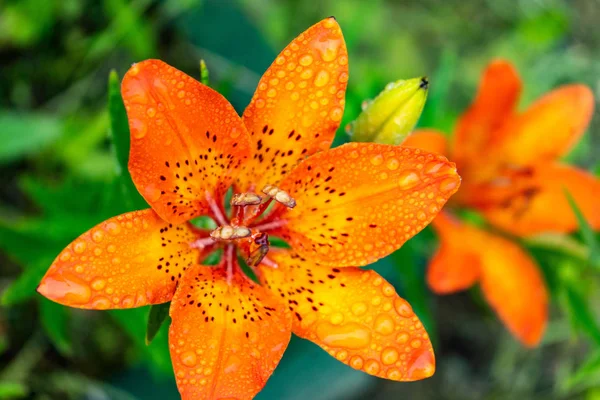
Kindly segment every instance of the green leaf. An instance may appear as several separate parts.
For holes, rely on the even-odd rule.
[[[589,260],[592,265],[600,269],[600,245],[597,240],[594,231],[579,208],[575,200],[568,190],[564,189],[565,195],[577,219],[582,237],[589,249]]]
[[[209,71],[204,60],[202,58],[200,61],[200,69],[201,81],[204,85],[209,86]]]
[[[382,260],[378,261],[378,263],[385,261],[394,263],[395,270],[400,277],[402,291],[406,299],[421,320],[432,340],[437,337],[435,323],[427,304],[427,292],[423,278],[419,272],[417,264],[418,258],[413,247],[409,243],[405,245],[388,257]]]
[[[27,396],[29,391],[25,385],[21,383],[15,382],[0,382],[0,399],[12,399],[23,398]]]
[[[120,90],[120,81],[117,72],[113,70],[109,74],[108,92],[109,90],[108,103],[111,135],[118,165],[118,172],[121,188],[122,200],[125,204],[125,211],[131,211],[137,209],[146,208],[147,204],[138,192],[134,185],[129,172],[128,167],[130,144],[130,134],[128,120]]]
[[[29,155],[37,153],[60,136],[62,132],[62,124],[58,119],[52,116],[36,113],[22,113],[2,112],[0,115],[0,140],[0,165],[4,164]]]
[[[562,283],[565,284],[564,293],[568,308],[572,316],[572,322],[586,334],[591,339],[600,347],[600,328],[590,307],[583,296],[577,288],[579,282],[577,279]]]
[[[59,352],[63,355],[68,356],[72,355],[72,348],[70,339],[68,333],[68,320],[69,312],[67,308],[61,305],[41,297],[40,308],[40,314],[41,322],[48,336]]]
[[[149,345],[152,341],[169,315],[170,302],[165,303],[152,305],[149,312],[146,333],[146,344]]]
[[[592,381],[599,382],[600,380],[600,350],[596,350],[593,354],[589,356],[585,362],[568,378],[564,384],[564,388],[567,390],[570,390],[575,387],[584,384],[586,384]]]

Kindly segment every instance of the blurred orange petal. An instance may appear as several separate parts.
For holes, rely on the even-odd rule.
[[[354,368],[375,376],[400,381],[412,381],[430,377],[435,371],[435,361],[432,347],[428,335],[409,304],[397,295],[393,287],[374,271],[367,271],[356,268],[333,268],[320,266],[285,251],[269,253],[271,260],[277,267],[262,265],[260,269],[265,286],[287,301],[293,313],[293,332],[299,336],[313,341],[338,360]]]
[[[497,138],[495,133],[514,112],[521,92],[522,84],[517,72],[510,62],[503,60],[497,60],[490,63],[484,71],[476,98],[469,108],[462,116],[457,124],[452,151],[457,161],[465,165],[486,156],[485,152],[489,151],[489,145]]]
[[[288,344],[291,334],[291,315],[287,308],[260,286],[249,281],[238,272],[234,273],[232,281],[228,284],[224,268],[197,265],[191,268],[184,277],[172,301],[170,312],[172,322],[169,331],[170,352],[178,388],[183,400],[202,399],[251,399],[261,390],[279,362]]]
[[[92,309],[115,309],[136,307],[170,301],[181,277],[189,266],[198,262],[201,257],[200,250],[191,248],[188,244],[199,237],[198,230],[188,224],[174,226],[164,221],[153,211],[148,209],[128,213],[106,220],[82,235],[63,250],[53,263],[38,288],[38,292],[55,302],[72,307]]]
[[[262,77],[253,98],[243,115],[244,123],[250,133],[254,155],[245,167],[244,173],[239,179],[240,190],[260,190],[267,184],[277,184],[298,162],[316,152],[329,148],[342,118],[345,102],[345,92],[348,79],[348,56],[341,28],[332,16],[314,25],[294,39],[279,55]]]
[[[433,129],[418,129],[408,136],[401,145],[405,147],[413,147],[422,149],[431,152],[447,156],[448,152],[446,137],[443,132]]]
[[[546,328],[548,316],[548,295],[544,280],[537,265],[531,257],[516,244],[499,236],[489,234],[482,250],[481,276],[480,280],[483,293],[487,300],[511,332],[515,336],[526,346],[533,347],[539,343]]]
[[[600,197],[600,180],[587,172],[570,166],[556,163],[545,163],[521,171],[517,171],[505,178],[499,178],[497,182],[488,185],[479,189],[480,199],[484,202],[479,206],[489,222],[502,229],[513,234],[523,236],[547,232],[572,232],[578,229],[578,222],[565,195],[565,189],[571,194],[588,222],[595,229],[600,229],[600,209],[598,201]]]
[[[292,209],[286,209],[279,217],[286,223],[273,233],[286,239],[296,252],[322,265],[341,266],[364,266],[388,255],[421,230],[434,218],[451,195],[457,191],[460,181],[453,163],[447,161],[445,157],[418,149],[390,145],[366,143],[351,143],[312,156],[303,162],[285,178],[281,185],[296,201],[297,205]]]
[[[162,218],[173,223],[180,223],[211,211],[207,197],[218,198],[225,193],[237,175],[243,162],[250,156],[250,145],[248,135],[240,118],[231,105],[223,96],[178,70],[159,60],[147,60],[133,65],[123,79],[122,93],[128,116],[131,135],[129,170],[138,190],[145,199]]]
[[[502,143],[498,150],[506,164],[522,165],[530,165],[537,162],[546,161],[552,161],[568,152],[580,139],[590,122],[594,108],[594,97],[592,92],[588,87],[578,84],[572,84],[556,89],[542,97],[533,104],[522,114],[512,119],[497,136],[502,137]]]
[[[427,281],[430,288],[437,294],[448,294],[466,289],[475,284],[480,274],[481,263],[480,246],[484,245],[485,232],[468,224],[464,223],[443,211],[433,220],[432,225],[438,234],[440,241],[440,247],[431,260],[427,273]]]

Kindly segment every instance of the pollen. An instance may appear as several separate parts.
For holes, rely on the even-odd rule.
[[[245,238],[250,236],[251,232],[249,228],[242,226],[223,225],[212,231],[210,235],[213,239],[218,240],[231,240]]]
[[[273,185],[267,185],[262,189],[263,193],[289,208],[293,208],[296,206],[296,202],[286,191],[282,190],[277,187]]]

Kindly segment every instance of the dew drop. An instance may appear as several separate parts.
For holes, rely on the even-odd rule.
[[[351,310],[354,315],[359,316],[364,315],[367,311],[368,308],[366,304],[362,302],[357,302],[359,303],[355,303],[351,306]]]
[[[106,231],[110,234],[113,235],[117,235],[121,232],[121,228],[119,224],[111,221],[112,222],[108,222],[105,226]]]
[[[383,335],[387,335],[391,334],[394,330],[394,323],[393,319],[389,316],[385,314],[380,314],[375,318],[374,325],[375,331]]]
[[[257,108],[263,108],[265,105],[265,101],[266,100],[258,98],[260,99],[257,99],[255,103]]]
[[[146,197],[150,202],[154,202],[158,200],[161,196],[161,192],[159,188],[154,184],[148,184],[144,189],[144,197]]]
[[[330,318],[331,323],[335,325],[338,325],[342,323],[344,319],[344,318],[343,314],[339,313],[334,313]]]
[[[156,109],[152,107],[148,108],[146,112],[149,117],[152,118],[156,115]]]
[[[111,305],[110,300],[107,298],[103,296],[98,296],[96,297],[95,297],[91,304],[94,309],[105,310],[103,309],[108,309]]]
[[[61,261],[65,262],[70,260],[71,258],[71,252],[67,250],[65,250],[60,256],[60,261]]]
[[[387,376],[388,379],[397,381],[401,380],[401,374],[399,370],[395,368],[393,368],[388,371]]]
[[[336,122],[341,120],[343,115],[343,110],[339,107],[335,107],[331,109],[330,113],[330,117],[332,121],[336,121]]]
[[[181,353],[180,357],[179,355],[180,360],[185,366],[190,367],[194,367],[197,363],[197,357],[195,353],[191,351],[188,351]]]
[[[110,253],[114,253],[116,250],[116,246],[113,244],[109,244],[111,245],[107,246],[107,251]]]
[[[311,69],[305,69],[300,75],[302,79],[310,79],[313,75],[313,70]]]
[[[398,169],[399,165],[400,165],[399,161],[395,158],[390,158],[386,163],[387,168],[390,170],[394,170]]]
[[[372,165],[376,166],[381,165],[383,161],[383,156],[380,154],[378,154],[370,158],[370,161]]]
[[[414,314],[411,307],[407,301],[399,297],[394,300],[394,306],[396,311],[401,317],[408,318],[412,317]]]
[[[285,62],[285,57],[281,56],[279,56],[278,58],[277,56],[276,63],[278,65],[283,65]]]
[[[400,188],[404,190],[408,190],[414,188],[419,182],[419,177],[417,173],[409,170],[410,171],[405,171],[400,174],[398,181]]]
[[[99,291],[103,289],[106,285],[106,281],[102,279],[96,279],[92,281],[91,286],[95,291]]]
[[[300,65],[304,66],[308,66],[313,63],[313,58],[311,55],[307,54],[303,56],[299,59],[299,61]]]
[[[319,42],[315,44],[316,47],[323,61],[330,62],[336,59],[341,42],[340,40],[331,40],[331,39],[323,42]]]
[[[73,248],[75,252],[76,253],[81,254],[85,251],[86,247],[86,243],[82,241],[79,241],[74,244]]]
[[[362,357],[356,355],[351,357],[349,364],[352,368],[359,369],[361,369],[362,368],[364,364],[364,359],[363,361]]]
[[[376,375],[380,370],[380,364],[375,360],[369,360],[365,363],[364,370],[365,372],[372,375]]]
[[[381,354],[381,360],[384,365],[389,365],[393,364],[398,360],[399,356],[398,351],[392,347],[388,347],[383,350]]]
[[[315,77],[314,82],[315,86],[320,87],[322,87],[326,85],[329,81],[330,77],[329,73],[325,70],[320,70]]]
[[[396,337],[396,342],[400,344],[404,344],[407,343],[410,337],[409,334],[405,332],[400,332]]]
[[[126,296],[122,299],[121,303],[124,308],[129,308],[133,307],[134,303],[135,302],[133,297],[129,296]]]
[[[439,187],[440,191],[444,192],[445,193],[452,191],[457,188],[459,183],[457,179],[451,178],[446,178],[440,182]]]
[[[271,98],[272,98],[276,97],[277,93],[277,91],[273,88],[272,88],[267,91],[267,96]]]
[[[178,91],[177,96],[179,99],[180,97],[180,99],[185,97],[185,92],[184,90],[180,90],[181,91]]]
[[[136,139],[140,139],[144,137],[146,135],[147,131],[147,126],[145,122],[139,119],[130,119],[130,127],[132,136]]]
[[[371,338],[370,331],[364,326],[360,324],[352,322],[343,325],[337,326],[327,322],[322,322],[317,326],[316,333],[320,340],[327,345],[333,347],[338,347],[350,349],[358,349],[366,347],[370,342]]]
[[[382,289],[384,296],[389,297],[394,296],[395,292],[394,286],[387,284]]]

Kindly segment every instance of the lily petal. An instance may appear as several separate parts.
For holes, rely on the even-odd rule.
[[[297,202],[296,208],[286,210],[279,216],[284,224],[275,234],[285,239],[299,254],[320,264],[339,267],[367,265],[395,251],[407,240],[424,228],[437,214],[450,196],[458,190],[460,179],[453,164],[444,157],[418,149],[390,145],[367,143],[351,143],[312,156],[303,162],[280,184]]]
[[[434,153],[447,156],[448,154],[448,145],[446,137],[444,133],[435,129],[418,129],[409,135],[401,144],[404,147],[413,147],[422,149]]]
[[[474,189],[480,194],[474,200],[490,223],[506,231],[516,235],[525,236],[547,232],[572,232],[578,229],[578,223],[565,194],[565,189],[571,194],[588,222],[595,229],[600,229],[600,208],[597,203],[600,196],[600,180],[584,170],[557,163],[543,163],[531,168],[516,170],[505,178],[500,178],[498,182]]]
[[[57,303],[73,307],[91,309],[116,309],[136,307],[170,301],[181,276],[188,267],[198,262],[202,255],[200,250],[190,248],[189,243],[200,237],[199,232],[188,223],[175,226],[164,221],[153,211],[149,209],[128,213],[106,220],[82,235],[63,250],[53,263],[38,288],[38,292]]]
[[[572,84],[556,89],[542,97],[533,104],[522,114],[510,120],[497,135],[502,138],[502,145],[497,149],[505,163],[517,165],[530,165],[537,162],[552,161],[565,154],[578,142],[589,124],[594,110],[594,97],[592,91],[586,86],[579,84]]]
[[[123,79],[122,93],[128,116],[131,135],[129,169],[138,190],[155,211],[164,219],[172,223],[180,223],[211,211],[207,197],[219,198],[232,184],[244,162],[249,158],[250,150],[248,135],[240,118],[227,100],[215,91],[159,60],[147,60],[132,66]]]
[[[491,145],[494,140],[498,139],[495,133],[514,112],[521,92],[522,84],[517,72],[510,62],[503,60],[495,60],[488,65],[483,74],[476,98],[469,108],[458,121],[454,137],[453,153],[456,160],[461,166],[469,164],[486,156],[485,152]]]
[[[433,220],[432,225],[435,229],[440,239],[440,247],[431,260],[427,272],[427,281],[430,288],[437,294],[448,294],[466,289],[475,284],[480,275],[481,264],[478,246],[486,244],[483,239],[486,234],[475,227],[462,223],[446,212],[442,212]]]
[[[423,379],[433,375],[435,368],[434,355],[428,334],[408,303],[397,295],[393,287],[374,271],[367,271],[356,268],[331,268],[319,266],[287,251],[273,252],[268,255],[278,268],[262,265],[260,269],[265,286],[288,301],[289,306],[293,313],[293,332],[299,336],[311,340],[337,359],[354,368],[375,376],[400,381],[411,381]]]
[[[526,346],[533,347],[539,343],[546,328],[548,316],[548,295],[543,278],[538,267],[532,258],[516,244],[499,236],[488,234],[485,243],[482,248],[481,271],[481,286],[484,296],[510,331],[515,336]]]
[[[169,332],[170,351],[178,388],[183,399],[251,399],[261,390],[279,362],[288,344],[291,334],[291,313],[260,286],[250,282],[236,271],[229,285],[223,269],[198,265],[189,270],[184,277],[171,304],[170,313],[172,320]]]
[[[316,152],[329,148],[342,118],[345,102],[345,92],[348,79],[348,56],[341,28],[332,16],[316,24],[298,36],[283,50],[262,77],[253,98],[243,115],[244,123],[250,133],[254,154],[253,158],[246,164],[244,175],[240,176],[239,184],[242,191],[251,189],[260,190],[267,184],[277,184],[299,161]]]

